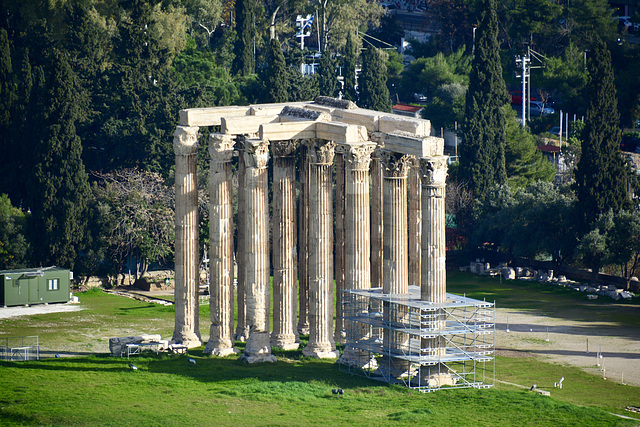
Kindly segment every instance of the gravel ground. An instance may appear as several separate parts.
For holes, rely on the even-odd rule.
[[[496,314],[496,346],[500,355],[501,349],[510,350],[503,355],[511,357],[525,357],[532,354],[539,355],[554,362],[573,365],[600,376],[604,376],[609,380],[637,386],[640,386],[640,330],[628,327],[621,327],[611,323],[575,320],[568,311],[565,318],[553,317],[507,309],[497,309]]]
[[[0,319],[4,319],[21,316],[25,316],[50,313],[79,311],[82,310],[81,305],[74,303],[68,303],[64,304],[40,304],[28,306],[4,307],[0,308]]]

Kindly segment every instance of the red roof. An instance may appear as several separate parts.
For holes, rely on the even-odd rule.
[[[552,153],[558,153],[560,150],[561,149],[557,146],[547,145],[542,145],[538,146],[538,148],[541,152]]]
[[[399,103],[401,104],[397,104],[392,107],[393,110],[405,111],[415,113],[419,111],[423,108],[422,106],[418,106]]]

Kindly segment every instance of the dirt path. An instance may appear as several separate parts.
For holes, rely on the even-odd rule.
[[[555,362],[573,365],[600,376],[605,375],[608,380],[640,386],[640,330],[603,322],[576,321],[567,316],[567,318],[550,317],[513,309],[497,309],[496,314],[496,348],[515,350],[504,355],[512,357],[524,352],[536,354]]]

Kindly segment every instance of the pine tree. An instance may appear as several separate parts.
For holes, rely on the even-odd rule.
[[[620,149],[621,134],[619,114],[610,53],[602,40],[598,40],[595,44],[588,62],[589,81],[586,90],[589,101],[582,138],[582,153],[575,171],[577,203],[577,209],[582,232],[586,233],[595,220],[602,214],[610,210],[616,212],[626,205],[626,171]]]
[[[255,73],[255,64],[253,51],[255,34],[255,16],[252,4],[252,0],[236,0],[235,6],[236,24],[237,39],[234,48],[235,58],[233,64],[233,71],[239,75],[247,76]]]
[[[389,91],[387,87],[387,70],[386,65],[380,50],[374,47],[370,47],[364,50],[362,61],[362,71],[360,79],[360,88],[359,105],[360,107],[378,111],[391,112],[391,104],[389,98]]]
[[[504,107],[509,101],[505,83],[502,76],[502,70],[499,53],[498,28],[495,0],[482,0],[480,7],[483,12],[477,31],[477,38],[469,86],[466,97],[465,118],[463,129],[463,143],[461,147],[460,170],[460,178],[467,183],[474,196],[480,196],[494,185],[505,183],[507,177],[505,164],[506,114]]]
[[[349,32],[346,42],[343,60],[343,67],[344,83],[343,98],[355,102],[357,101],[356,80],[356,70],[358,55],[356,46],[353,34]]]
[[[325,49],[321,56],[319,66],[319,90],[321,95],[323,96],[336,97],[338,90],[338,85],[335,62],[334,61],[329,50]]]
[[[275,39],[270,39],[269,57],[267,75],[267,82],[268,102],[281,103],[288,101],[287,82],[287,76],[288,76],[285,59],[280,46],[280,42]]]
[[[54,264],[60,266],[73,266],[78,250],[82,245],[86,224],[85,214],[87,200],[90,194],[86,173],[81,158],[82,148],[80,138],[76,135],[75,123],[81,112],[75,98],[79,87],[77,78],[71,69],[65,54],[56,49],[52,53],[51,74],[48,79],[47,102],[46,107],[42,109],[39,124],[42,128],[42,138],[38,141],[33,154],[35,163],[30,188],[30,205],[32,212],[32,232],[35,258],[41,264]]]

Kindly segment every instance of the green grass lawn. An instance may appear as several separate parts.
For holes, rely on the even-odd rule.
[[[321,361],[303,357],[300,351],[273,350],[279,361],[275,364],[246,365],[233,356],[225,358],[203,357],[201,348],[189,351],[198,364],[189,364],[184,356],[143,354],[130,359],[140,369],[131,371],[127,360],[102,354],[27,362],[0,362],[0,425],[326,425],[453,425],[640,425],[640,416],[624,410],[627,405],[640,406],[640,388],[620,385],[586,373],[577,368],[548,363],[536,358],[496,357],[496,380],[529,386],[534,380],[540,388],[552,391],[548,398],[499,381],[493,389],[478,390],[460,389],[424,394],[341,372],[335,361]],[[174,324],[174,309],[91,290],[80,295],[84,311],[0,320],[0,336],[39,335],[42,348],[57,352],[61,348],[85,349],[79,353],[91,353],[96,342],[104,343],[108,337],[131,335],[144,332],[171,336]],[[605,301],[594,304],[582,300],[583,295],[545,285],[504,282],[491,278],[479,278],[462,272],[449,275],[449,291],[496,301],[499,307],[550,312],[571,311],[573,316],[592,315],[585,319],[598,320],[604,318],[626,324],[626,318],[607,309]],[[201,330],[204,334],[209,325],[209,307],[201,306]],[[631,317],[639,304],[617,304]],[[337,399],[331,394],[331,388],[344,388],[345,396]],[[552,384],[565,376],[564,389],[555,389]],[[610,412],[636,417],[628,420],[613,416]]]
[[[209,358],[196,351],[191,354],[197,361],[196,365],[187,363],[185,356],[138,357],[130,359],[139,369],[134,371],[129,368],[127,359],[96,356],[28,362],[4,362],[0,364],[0,386],[3,391],[0,401],[0,425],[329,425],[499,425],[634,425],[634,421],[618,418],[601,409],[576,406],[553,397],[544,397],[523,390],[503,389],[472,390],[464,389],[425,394],[342,373],[334,362],[301,358],[284,360],[274,364],[247,365],[234,358]],[[331,388],[344,388],[344,397],[334,397]]]

